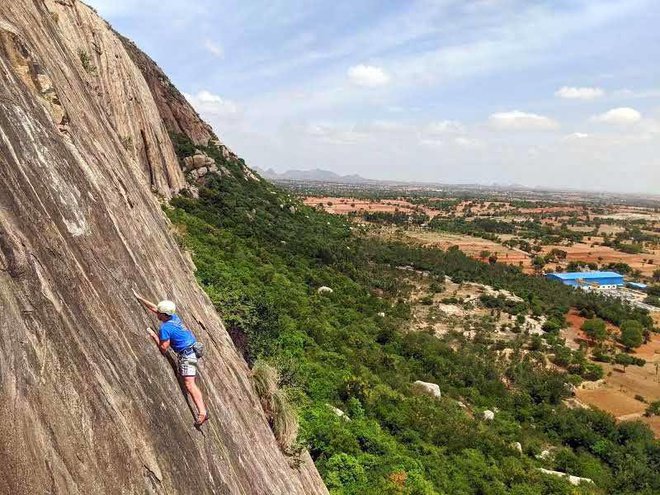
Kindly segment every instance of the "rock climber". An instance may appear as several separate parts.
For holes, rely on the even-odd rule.
[[[158,335],[151,328],[147,328],[148,334],[154,341],[163,355],[167,353],[169,348],[173,349],[177,356],[179,374],[182,378],[186,389],[192,398],[197,408],[198,415],[194,425],[199,428],[210,418],[200,390],[195,381],[197,373],[197,362],[202,353],[202,347],[189,329],[184,326],[182,321],[176,313],[176,306],[174,302],[165,299],[156,304],[152,303],[133,291],[134,296],[146,309],[154,313],[161,323]]]

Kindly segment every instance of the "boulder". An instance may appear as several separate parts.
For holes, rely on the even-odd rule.
[[[332,288],[326,286],[322,286],[317,289],[317,293],[322,294],[330,294],[334,292]]]
[[[522,446],[520,442],[512,442],[514,443],[510,444],[510,447],[516,451],[520,454],[524,453],[523,452]]]
[[[583,483],[589,483],[593,484],[594,482],[590,478],[586,478],[570,475],[566,473],[555,471],[550,470],[542,468],[537,469],[545,474],[546,474],[558,477],[567,478],[572,485],[577,486]]]
[[[439,385],[432,383],[417,380],[413,384],[413,389],[424,394],[429,395],[438,399],[442,398],[441,397],[441,391]]]
[[[551,458],[552,457],[552,453],[551,450],[545,449],[547,450],[543,450],[537,457],[539,459],[543,460],[547,460]]]
[[[494,420],[495,414],[493,411],[489,410],[485,410],[483,413],[483,419],[486,420],[490,421]]]
[[[216,165],[214,160],[205,153],[199,150],[196,150],[195,155],[184,158],[184,168],[187,170],[199,169],[204,167],[209,168]]]
[[[583,390],[596,390],[604,386],[605,382],[603,378],[595,381],[585,381],[580,384],[579,388]]]

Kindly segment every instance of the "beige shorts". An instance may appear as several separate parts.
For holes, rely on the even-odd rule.
[[[184,377],[189,376],[196,376],[197,372],[197,362],[198,360],[194,352],[190,352],[185,354],[178,354],[178,364],[179,374]]]

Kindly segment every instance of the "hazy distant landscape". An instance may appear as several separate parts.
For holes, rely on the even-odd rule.
[[[472,258],[489,263],[505,263],[533,276],[555,271],[612,270],[625,274],[626,280],[654,284],[660,283],[660,200],[645,196],[560,192],[528,191],[502,188],[439,186],[405,187],[401,185],[374,184],[346,186],[335,182],[297,180],[282,183],[301,196],[306,204],[333,214],[345,216],[370,235],[405,243],[444,250],[457,248]],[[583,384],[575,396],[584,404],[602,408],[622,419],[643,418],[660,436],[660,418],[644,416],[646,400],[660,400],[660,381],[656,368],[660,360],[660,336],[649,333],[647,342],[632,354],[646,359],[644,366],[624,370],[608,364],[604,365],[605,378],[594,385]],[[442,303],[449,293],[454,301],[459,293],[461,301],[478,298],[482,290],[455,290],[429,294],[423,290],[424,284],[417,280],[420,286],[412,298],[417,304],[412,325],[442,333],[462,325],[451,318],[478,318],[485,310],[477,304],[452,306]],[[567,326],[559,332],[571,349],[589,348],[593,344],[581,329],[586,319],[572,310],[565,315]],[[660,291],[653,289],[650,295],[621,288],[615,296],[649,309],[656,325],[660,324]],[[591,355],[594,364],[603,361],[598,347]],[[608,328],[610,335],[620,332],[616,325]],[[463,331],[468,332],[473,324],[463,323]],[[510,339],[503,333],[498,339]]]

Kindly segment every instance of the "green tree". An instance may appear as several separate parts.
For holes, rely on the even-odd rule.
[[[608,335],[605,322],[599,318],[592,318],[584,322],[581,328],[590,339],[596,341],[599,345],[606,339]]]
[[[648,406],[645,411],[645,416],[649,417],[650,416],[654,416],[660,415],[660,400],[656,401],[654,401],[650,404]]]
[[[620,342],[629,350],[639,347],[643,342],[643,328],[640,322],[633,320],[625,320],[621,325],[621,329]]]
[[[631,355],[624,353],[620,353],[615,356],[615,363],[623,366],[625,372],[627,366],[632,365],[634,361],[634,359]]]
[[[540,272],[543,268],[545,266],[546,262],[545,258],[542,256],[538,255],[533,258],[532,263],[532,264],[535,269],[536,270]]]

